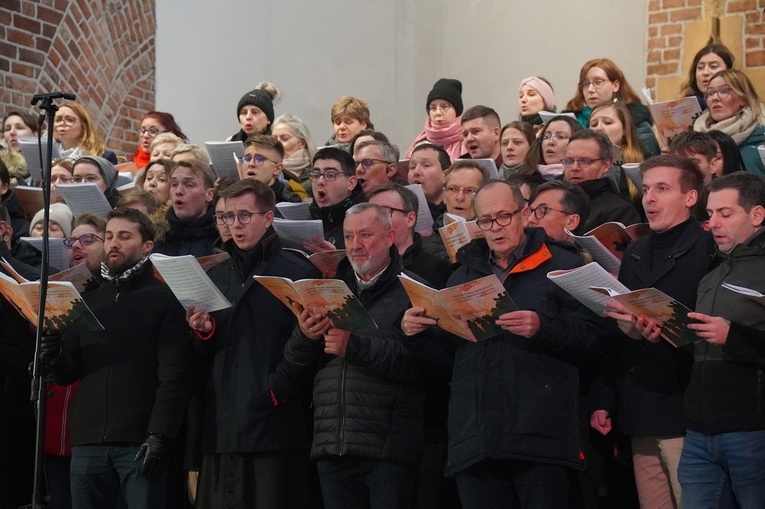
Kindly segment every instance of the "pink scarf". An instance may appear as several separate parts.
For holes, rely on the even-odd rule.
[[[433,126],[429,118],[426,119],[424,131],[419,134],[406,153],[405,158],[410,158],[413,150],[416,146],[424,142],[429,142],[443,147],[449,155],[451,160],[453,161],[465,153],[462,136],[461,121],[461,116],[456,118],[450,123],[444,126]]]

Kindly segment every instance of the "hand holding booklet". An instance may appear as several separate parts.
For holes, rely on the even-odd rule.
[[[553,271],[546,276],[551,280],[597,314],[603,316],[606,302],[614,300],[620,303],[637,317],[655,321],[657,326],[661,328],[661,336],[673,346],[682,346],[697,340],[695,333],[686,327],[690,321],[687,316],[690,310],[678,301],[654,288],[631,291],[599,265],[595,262],[574,269]]]
[[[509,312],[517,311],[517,307],[510,297],[497,276],[492,274],[460,285],[440,290],[436,290],[411,278],[404,273],[398,276],[414,307],[423,307],[427,316],[436,320],[439,327],[471,342],[475,342],[499,335],[503,331],[495,322],[502,315]]]
[[[256,276],[252,277],[267,289],[297,316],[305,309],[314,314],[326,315],[332,322],[334,328],[352,331],[360,329],[378,328],[363,306],[353,294],[344,281],[337,279],[308,279],[293,281],[287,278],[272,276]]]
[[[168,256],[160,254],[151,254],[150,260],[181,304],[187,310],[192,304],[197,310],[204,309],[207,313],[231,307],[231,304],[211,280],[196,258],[191,255],[179,256]]]

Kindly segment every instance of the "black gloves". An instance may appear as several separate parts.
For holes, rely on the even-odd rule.
[[[41,339],[40,356],[41,361],[46,364],[50,364],[59,358],[62,352],[63,345],[62,336],[58,333],[55,332],[51,333],[44,329]]]
[[[160,471],[163,465],[169,457],[171,446],[171,440],[168,438],[159,434],[149,433],[135,457],[133,461],[139,461],[143,458],[143,464],[140,471],[140,475],[147,478],[151,477]]]

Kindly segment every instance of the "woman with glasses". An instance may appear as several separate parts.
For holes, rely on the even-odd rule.
[[[54,138],[59,144],[59,150],[62,158],[76,160],[83,156],[100,156],[114,164],[118,163],[115,153],[111,151],[107,151],[102,138],[96,130],[95,122],[83,105],[75,102],[66,102],[61,105],[54,118]]]
[[[406,159],[410,158],[414,147],[422,143],[428,142],[443,147],[449,155],[452,162],[466,152],[463,143],[461,117],[463,111],[462,92],[462,83],[455,79],[441,78],[434,85],[427,97],[425,106],[428,117],[425,122],[424,130],[418,135],[405,154]]]
[[[538,176],[540,181],[546,181],[560,178],[563,174],[563,167],[561,163],[570,138],[575,133],[583,128],[572,116],[558,115],[549,120],[542,130],[543,134],[534,141],[518,173],[524,175]]]
[[[711,130],[717,130],[729,135],[737,143],[746,170],[764,176],[765,172],[757,147],[765,143],[765,108],[761,103],[754,86],[744,72],[732,68],[716,73],[710,80],[705,95],[708,108],[694,123],[693,130],[699,132],[707,132]]]
[[[188,139],[176,122],[172,114],[164,112],[154,111],[150,111],[144,115],[137,131],[139,138],[139,145],[132,159],[138,169],[145,168],[152,158],[152,143],[157,136],[162,133],[172,133],[183,141],[182,142],[187,143]]]
[[[697,52],[689,69],[687,79],[682,88],[681,93],[684,96],[696,96],[703,111],[707,108],[705,95],[711,79],[714,74],[722,70],[734,68],[735,59],[731,51],[725,46],[721,44],[709,44]]]
[[[26,162],[20,151],[19,137],[28,136],[38,136],[37,118],[29,113],[18,111],[10,111],[2,118],[3,134],[3,139],[0,143],[0,159],[6,166],[10,174],[11,180],[15,180],[18,183],[29,176]]]
[[[86,183],[95,183],[104,194],[111,206],[115,207],[120,197],[117,189],[118,181],[118,171],[114,165],[108,160],[102,157],[94,156],[84,156],[76,160],[73,166],[71,183],[79,184]]]
[[[642,102],[637,94],[627,81],[623,73],[615,63],[605,57],[587,61],[580,70],[579,81],[575,95],[566,105],[566,111],[573,111],[583,127],[589,127],[589,119],[593,107],[602,102],[623,102],[629,110],[637,133],[641,143],[644,158],[660,154],[660,148],[652,129],[653,120],[649,110]]]

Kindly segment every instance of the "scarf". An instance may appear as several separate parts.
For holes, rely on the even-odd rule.
[[[283,168],[296,174],[302,180],[303,176],[302,174],[304,169],[310,167],[311,161],[311,156],[307,149],[300,149],[289,157],[283,160]]]
[[[120,286],[130,278],[134,274],[138,272],[146,263],[149,259],[147,255],[139,261],[132,267],[126,270],[122,274],[116,275],[112,275],[105,261],[101,263],[101,274],[104,279],[108,281],[113,281],[116,287]]]
[[[541,175],[545,181],[554,180],[558,177],[563,176],[563,167],[561,163],[547,165],[543,164],[538,164],[538,170]]]
[[[430,118],[426,119],[424,130],[427,139],[433,143],[441,146],[445,148],[457,143],[462,143],[462,137],[461,116],[456,118],[450,123],[444,126],[434,126],[431,122]]]
[[[693,130],[699,132],[705,133],[712,130],[717,130],[729,135],[734,140],[737,145],[741,145],[752,133],[756,127],[760,124],[760,119],[754,117],[751,109],[745,106],[733,117],[716,122],[711,118],[709,109],[703,112],[696,120],[693,125]]]

